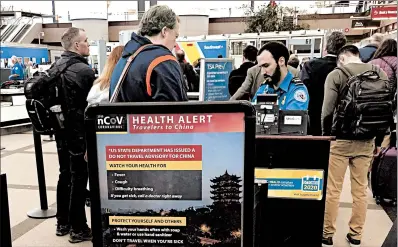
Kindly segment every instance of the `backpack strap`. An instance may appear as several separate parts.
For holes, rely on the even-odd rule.
[[[352,77],[353,75],[350,70],[343,66],[341,67],[336,67],[336,69],[342,71],[344,75],[348,77],[348,79]]]
[[[152,89],[150,83],[152,73],[155,67],[159,65],[161,63],[169,60],[171,61],[175,61],[177,64],[178,62],[174,55],[165,55],[156,58],[150,63],[147,70],[145,79],[147,91],[148,96],[152,96]]]
[[[120,76],[113,93],[111,97],[109,102],[114,103],[121,89],[122,84],[125,79],[130,68],[132,63],[138,54],[147,47],[151,46],[153,44],[147,44],[140,47],[140,48],[136,50],[136,52],[129,57],[125,66]]]

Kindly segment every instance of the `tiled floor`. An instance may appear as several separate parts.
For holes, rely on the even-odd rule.
[[[39,220],[28,218],[26,213],[35,208],[39,207],[39,196],[37,176],[32,133],[28,133],[6,136],[1,136],[1,145],[7,149],[1,151],[1,172],[7,174],[10,211],[10,218],[12,230],[13,247],[67,247],[71,246],[82,247],[88,247],[93,245],[89,242],[72,245],[67,241],[67,237],[56,237],[54,233],[56,221],[55,218],[44,220]],[[384,243],[387,236],[392,228],[393,222],[382,207],[375,204],[370,191],[368,191],[368,200],[369,204],[362,247],[387,247],[394,246],[389,242]],[[337,222],[337,232],[334,239],[336,247],[348,247],[349,245],[345,240],[345,236],[348,230],[348,222],[351,214],[352,200],[350,192],[350,186],[349,173],[347,172],[340,201],[341,202]],[[44,155],[44,162],[48,201],[49,205],[55,206],[55,191],[58,175],[58,161],[54,142],[42,142]],[[396,215],[396,209],[386,208],[393,220]],[[388,239],[392,239],[396,241],[396,224],[393,231]],[[90,218],[89,209],[87,209],[87,216],[90,225]]]

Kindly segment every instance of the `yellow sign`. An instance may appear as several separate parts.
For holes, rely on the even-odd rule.
[[[278,169],[256,168],[255,171],[255,177],[257,184],[266,181],[268,182],[268,197],[279,198],[301,199],[318,200],[322,200],[323,196],[324,170],[295,169]]]

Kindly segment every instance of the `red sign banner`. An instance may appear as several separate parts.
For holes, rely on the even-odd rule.
[[[371,14],[371,18],[374,19],[385,19],[392,18],[396,19],[397,17],[397,6],[379,6],[375,7],[372,7]]]

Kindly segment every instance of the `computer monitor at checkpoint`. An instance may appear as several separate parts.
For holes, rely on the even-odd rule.
[[[256,133],[263,135],[307,135],[308,119],[308,111],[304,110],[280,110],[278,103],[278,94],[263,94],[257,96],[256,104],[254,105],[256,112]]]

